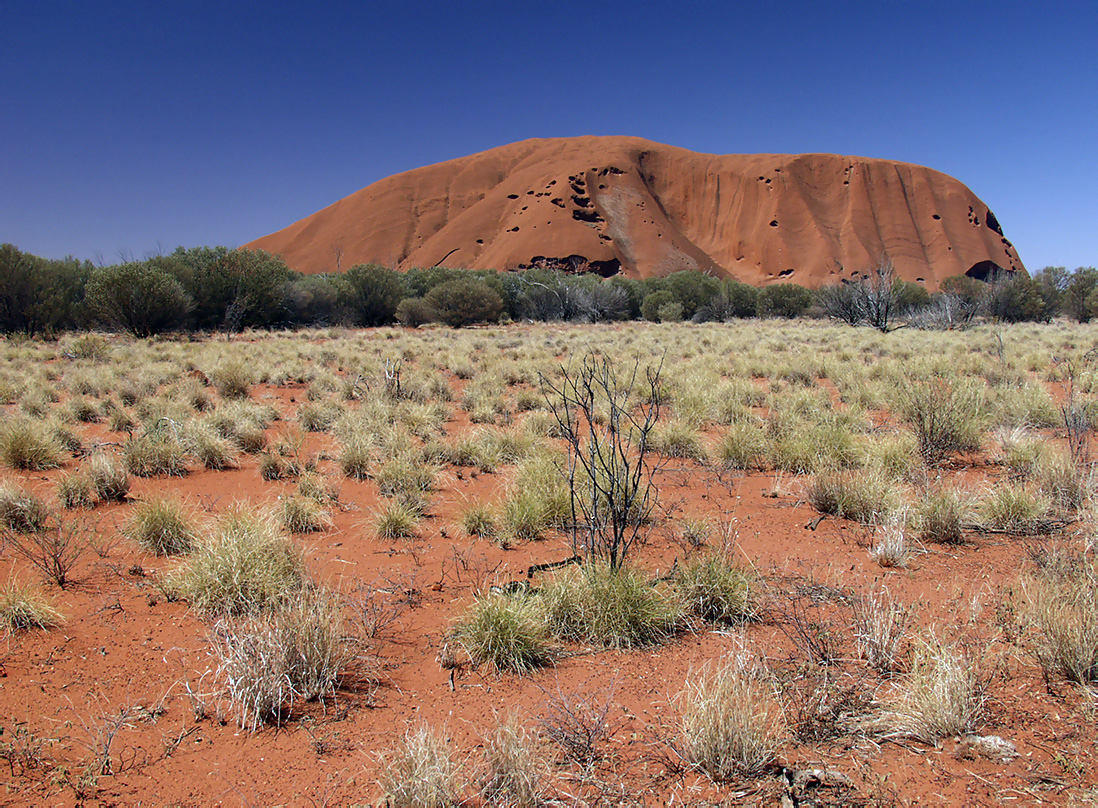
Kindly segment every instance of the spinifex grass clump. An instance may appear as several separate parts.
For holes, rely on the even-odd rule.
[[[661,587],[651,585],[639,571],[628,568],[613,569],[605,563],[593,562],[560,574],[546,584],[541,593],[542,605],[549,630],[558,637],[610,648],[629,648],[656,644],[670,637],[682,624],[683,610],[677,599],[666,594]]]
[[[411,538],[415,536],[419,525],[420,514],[412,505],[398,500],[387,503],[374,515],[374,526],[377,536],[382,539],[392,540],[396,539]]]
[[[330,524],[330,519],[318,500],[303,496],[290,496],[282,499],[279,510],[282,523],[284,528],[291,533],[305,533],[321,531]]]
[[[915,521],[920,541],[947,544],[961,544],[964,539],[963,532],[965,524],[971,519],[972,511],[970,497],[959,489],[943,487],[926,491],[922,499],[916,506]]]
[[[39,421],[20,418],[5,422],[0,428],[0,457],[6,465],[13,469],[35,471],[56,468],[61,465],[63,458],[62,446],[47,425]]]
[[[894,483],[878,472],[845,471],[841,472],[825,472],[814,475],[808,486],[807,497],[810,504],[820,512],[865,523],[879,522],[899,505]]]
[[[301,553],[291,540],[280,532],[271,517],[257,513],[243,506],[235,506],[224,515],[213,531],[197,544],[191,557],[169,575],[166,581],[166,589],[172,594],[189,602],[196,611],[213,616],[248,614],[276,604],[301,589],[306,579],[305,565]]]
[[[176,555],[189,553],[197,543],[198,537],[193,518],[180,503],[167,499],[157,499],[137,506],[125,528],[126,535],[145,549],[157,555]]]
[[[11,482],[0,482],[0,525],[8,529],[23,533],[35,532],[43,529],[49,516],[49,510],[44,501],[34,494]]]
[[[467,613],[455,626],[453,636],[465,649],[474,664],[488,664],[498,671],[525,672],[548,662],[550,658],[546,627],[537,603],[525,595],[510,596],[494,594],[477,600]]]
[[[187,472],[186,463],[187,449],[178,435],[170,428],[157,428],[147,434],[127,440],[123,447],[123,458],[126,469],[132,474],[139,477],[170,476],[184,476]]]
[[[976,663],[957,646],[944,644],[932,637],[917,644],[913,652],[911,668],[883,719],[883,726],[890,737],[906,737],[934,744],[942,738],[973,731],[981,715],[984,699]]]
[[[125,500],[129,492],[131,482],[125,468],[114,459],[102,453],[97,453],[92,457],[87,469],[87,473],[97,497],[104,502],[121,502]]]
[[[685,562],[671,582],[689,613],[703,620],[736,623],[753,619],[758,615],[757,594],[758,583],[755,576],[733,565],[723,553],[714,553]]]

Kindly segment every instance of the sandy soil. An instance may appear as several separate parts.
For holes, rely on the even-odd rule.
[[[316,577],[344,593],[367,593],[395,618],[372,647],[374,684],[350,679],[322,703],[296,704],[283,726],[241,730],[230,715],[196,717],[196,700],[212,702],[216,687],[208,639],[211,626],[159,591],[157,577],[175,562],[138,551],[118,530],[135,503],[169,492],[213,516],[237,500],[266,505],[293,490],[293,482],[263,482],[253,456],[241,455],[238,470],[192,471],[183,478],[135,479],[128,502],[74,515],[94,526],[97,547],[77,567],[77,583],[64,591],[50,590],[67,619],[58,629],[10,634],[0,648],[0,707],[8,760],[0,762],[3,804],[336,805],[383,801],[377,775],[406,730],[422,723],[444,729],[470,773],[493,717],[515,708],[534,725],[563,696],[608,705],[609,737],[597,762],[585,770],[557,758],[548,791],[560,802],[777,804],[787,792],[800,804],[1082,804],[1098,794],[1094,766],[1094,705],[1074,688],[1044,679],[1017,630],[1016,589],[1032,541],[997,534],[972,535],[962,547],[922,547],[908,570],[883,569],[868,556],[869,530],[830,516],[812,526],[818,514],[803,501],[803,482],[767,472],[725,473],[687,461],[672,461],[659,473],[660,506],[666,516],[639,550],[635,563],[657,576],[694,551],[666,527],[685,515],[727,526],[741,558],[768,583],[765,619],[740,628],[705,626],[655,648],[620,652],[568,647],[553,666],[520,677],[463,666],[446,670],[437,658],[449,627],[485,585],[521,578],[529,565],[570,555],[562,536],[505,549],[462,533],[459,515],[466,502],[500,496],[513,468],[486,473],[446,466],[417,540],[378,541],[368,521],[380,500],[375,482],[345,480],[334,465],[332,436],[309,434],[305,448],[340,493],[329,530],[299,537]],[[762,777],[717,785],[681,762],[672,747],[678,731],[675,696],[703,665],[747,645],[788,684],[826,675],[882,698],[896,683],[873,675],[856,658],[850,633],[852,601],[881,585],[916,608],[917,624],[966,643],[979,660],[987,697],[979,734],[1000,736],[1014,743],[1018,754],[1008,761],[966,758],[956,737],[936,746],[845,731],[810,745],[789,740],[780,747],[778,768]],[[825,670],[811,668],[788,622],[795,609],[832,633],[836,660]],[[973,455],[944,471],[994,483],[1004,472]],[[789,792],[786,778],[804,768],[836,771],[823,788]],[[274,402],[289,418],[302,389],[255,387],[252,399]],[[60,471],[7,473],[49,500]],[[12,552],[0,553],[0,578],[34,576]],[[123,437],[93,424],[80,429],[86,439],[119,443]],[[471,427],[455,401],[447,431],[451,436]]]

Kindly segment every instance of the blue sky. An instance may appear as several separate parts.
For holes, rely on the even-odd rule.
[[[576,2],[354,3],[30,2],[3,0],[0,11],[0,240],[48,257],[72,256],[109,261],[201,244],[235,246],[276,230],[392,173],[534,137],[629,134],[708,153],[828,152],[894,159],[927,165],[958,178],[989,204],[1028,267],[1098,265],[1098,3],[1016,2],[685,2],[664,4]]]

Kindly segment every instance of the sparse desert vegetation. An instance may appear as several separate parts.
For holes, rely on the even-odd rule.
[[[1097,326],[1062,322],[891,332],[802,319],[688,323],[664,300],[649,323],[246,331],[229,340],[90,334],[53,340],[10,338],[1,345],[0,612],[5,638],[1,770],[15,802],[142,800],[150,778],[186,778],[198,803],[220,798],[207,781],[219,765],[251,789],[290,760],[301,761],[300,783],[336,804],[389,798],[392,804],[721,801],[833,800],[830,804],[889,804],[936,793],[983,802],[1011,792],[1048,802],[1085,801],[1098,786],[1089,766],[1098,648],[1094,553],[1096,531],[1091,423],[1098,423]],[[496,304],[482,289],[451,288],[423,302],[440,318],[470,294],[480,306]],[[991,736],[1018,752],[994,758],[979,757]],[[237,766],[228,749],[246,750],[248,767]]]

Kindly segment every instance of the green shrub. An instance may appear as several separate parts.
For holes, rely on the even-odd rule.
[[[5,464],[13,469],[36,471],[57,468],[62,464],[63,454],[58,440],[42,422],[16,418],[0,426],[0,456]]]
[[[127,331],[141,339],[182,326],[193,307],[193,300],[179,281],[168,272],[149,262],[131,262],[97,269],[90,274],[85,290],[85,306],[95,320],[112,329]]]
[[[491,595],[477,600],[454,628],[453,636],[465,649],[474,665],[489,664],[497,671],[526,672],[550,661],[550,652],[546,637],[546,627],[535,603],[525,596]]]
[[[624,648],[644,646],[661,642],[671,636],[680,626],[683,615],[681,606],[657,587],[650,586],[640,572],[625,567],[613,572],[607,564],[591,563],[558,575],[542,589],[542,600],[550,632],[563,639],[580,641],[603,647]]]
[[[198,536],[193,519],[179,502],[167,499],[156,499],[145,503],[138,504],[124,529],[125,535],[148,551],[158,555],[177,555],[190,553],[198,541]]]
[[[795,284],[778,283],[760,289],[758,293],[756,308],[759,317],[765,318],[770,317],[795,318],[804,315],[812,303],[812,293],[807,289]]]
[[[456,328],[483,322],[496,322],[504,309],[503,302],[498,293],[486,284],[473,278],[459,278],[441,284],[431,289],[425,297],[425,302],[437,312],[439,320]]]
[[[280,533],[272,520],[240,506],[236,506],[223,516],[213,533],[198,543],[189,559],[170,573],[165,583],[168,592],[188,602],[197,611],[205,615],[228,616],[252,613],[277,604],[301,589],[305,582],[305,567],[301,553],[290,539]]]

